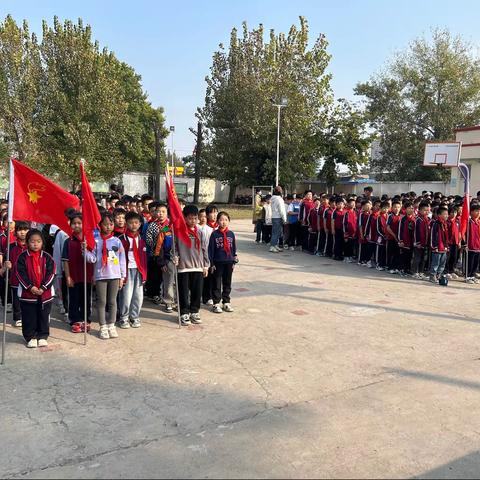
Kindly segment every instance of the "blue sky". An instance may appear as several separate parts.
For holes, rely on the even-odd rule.
[[[445,27],[455,34],[460,34],[476,45],[480,45],[480,1],[476,0],[415,0],[388,1],[372,0],[341,0],[336,2],[321,0],[245,0],[237,2],[229,0],[191,1],[113,0],[0,0],[0,12],[2,17],[9,13],[17,20],[27,19],[32,30],[40,31],[42,18],[51,22],[54,15],[74,20],[79,17],[92,26],[94,36],[101,44],[114,51],[119,58],[133,66],[142,77],[143,84],[153,105],[166,108],[167,125],[175,125],[174,150],[181,156],[191,154],[194,140],[188,128],[195,125],[194,112],[203,103],[205,88],[204,76],[208,74],[212,55],[221,41],[227,43],[231,29],[246,20],[251,27],[263,23],[266,30],[287,31],[292,23],[297,23],[300,14],[309,20],[311,39],[324,32],[330,44],[329,50],[333,57],[330,67],[333,78],[332,86],[337,97],[353,98],[352,89],[357,82],[365,80],[381,68],[394,52],[402,49],[416,36],[429,33],[432,27]]]

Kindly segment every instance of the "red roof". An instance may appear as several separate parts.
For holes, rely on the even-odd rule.
[[[476,126],[466,127],[462,127],[454,129],[454,132],[460,132],[471,131],[480,130],[480,125]]]

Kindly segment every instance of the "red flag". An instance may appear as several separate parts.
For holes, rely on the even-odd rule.
[[[70,232],[70,226],[64,211],[70,208],[79,209],[79,201],[78,197],[69,193],[56,184],[29,167],[17,160],[11,159],[10,166],[9,221],[22,220],[48,224],[54,224],[66,232]]]
[[[82,215],[84,239],[86,240],[88,249],[92,251],[95,247],[95,241],[93,233],[94,229],[98,227],[101,217],[89,183],[85,172],[83,160],[80,165],[82,200]]]
[[[170,212],[170,222],[174,229],[174,234],[187,246],[191,249],[191,242],[184,216],[179,204],[172,177],[170,175],[167,167],[165,172],[166,180],[167,200]]]
[[[465,192],[465,193],[462,210],[462,213],[460,221],[460,233],[463,239],[467,237],[465,236],[468,226],[469,219],[470,215],[470,210],[469,191]]]

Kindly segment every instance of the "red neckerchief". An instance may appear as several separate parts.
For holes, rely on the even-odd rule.
[[[114,232],[118,234],[122,234],[126,233],[126,227],[114,227]]]
[[[151,214],[149,212],[145,211],[143,213],[142,211],[142,216],[145,218],[147,222],[150,222],[151,218]]]
[[[146,274],[145,267],[140,258],[139,243],[140,239],[138,230],[136,233],[129,232],[128,229],[125,233],[126,237],[132,239],[133,247],[133,253],[135,261],[137,266],[137,270],[141,273],[142,279],[146,279]]]
[[[103,241],[102,250],[102,268],[106,266],[107,266],[108,262],[107,242],[107,240],[113,237],[113,233],[110,234],[105,236],[101,233],[101,237]]]
[[[167,218],[162,222],[160,222],[157,218],[156,223],[157,223],[159,228],[161,229],[166,226],[169,225],[169,219]]]
[[[29,249],[29,253],[32,259],[33,273],[34,274],[33,283],[36,288],[40,288],[42,281],[42,271],[40,259],[42,251],[40,250],[35,252]]]
[[[17,246],[21,248],[22,252],[26,250],[27,248],[27,243],[22,244],[17,240],[16,239],[15,243]]]
[[[222,230],[221,228],[218,228],[218,232],[220,232],[223,236],[223,247],[226,254],[228,257],[231,253],[230,245],[229,243],[227,234],[228,232],[228,227],[226,227]]]
[[[83,237],[82,233],[79,234],[72,232],[71,239],[74,239],[78,240],[81,244],[83,241]]]
[[[195,240],[195,246],[198,251],[200,251],[200,238],[198,233],[198,229],[196,225],[192,228],[189,228],[189,234],[191,234],[194,236]]]
[[[209,226],[215,230],[218,226],[217,222],[213,221],[214,222],[207,220],[207,222],[208,226]]]

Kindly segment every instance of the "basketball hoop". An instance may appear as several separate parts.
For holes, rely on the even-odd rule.
[[[461,142],[427,142],[425,145],[425,151],[423,163],[423,166],[430,167],[436,167],[451,168],[458,167],[460,159],[461,146]]]

